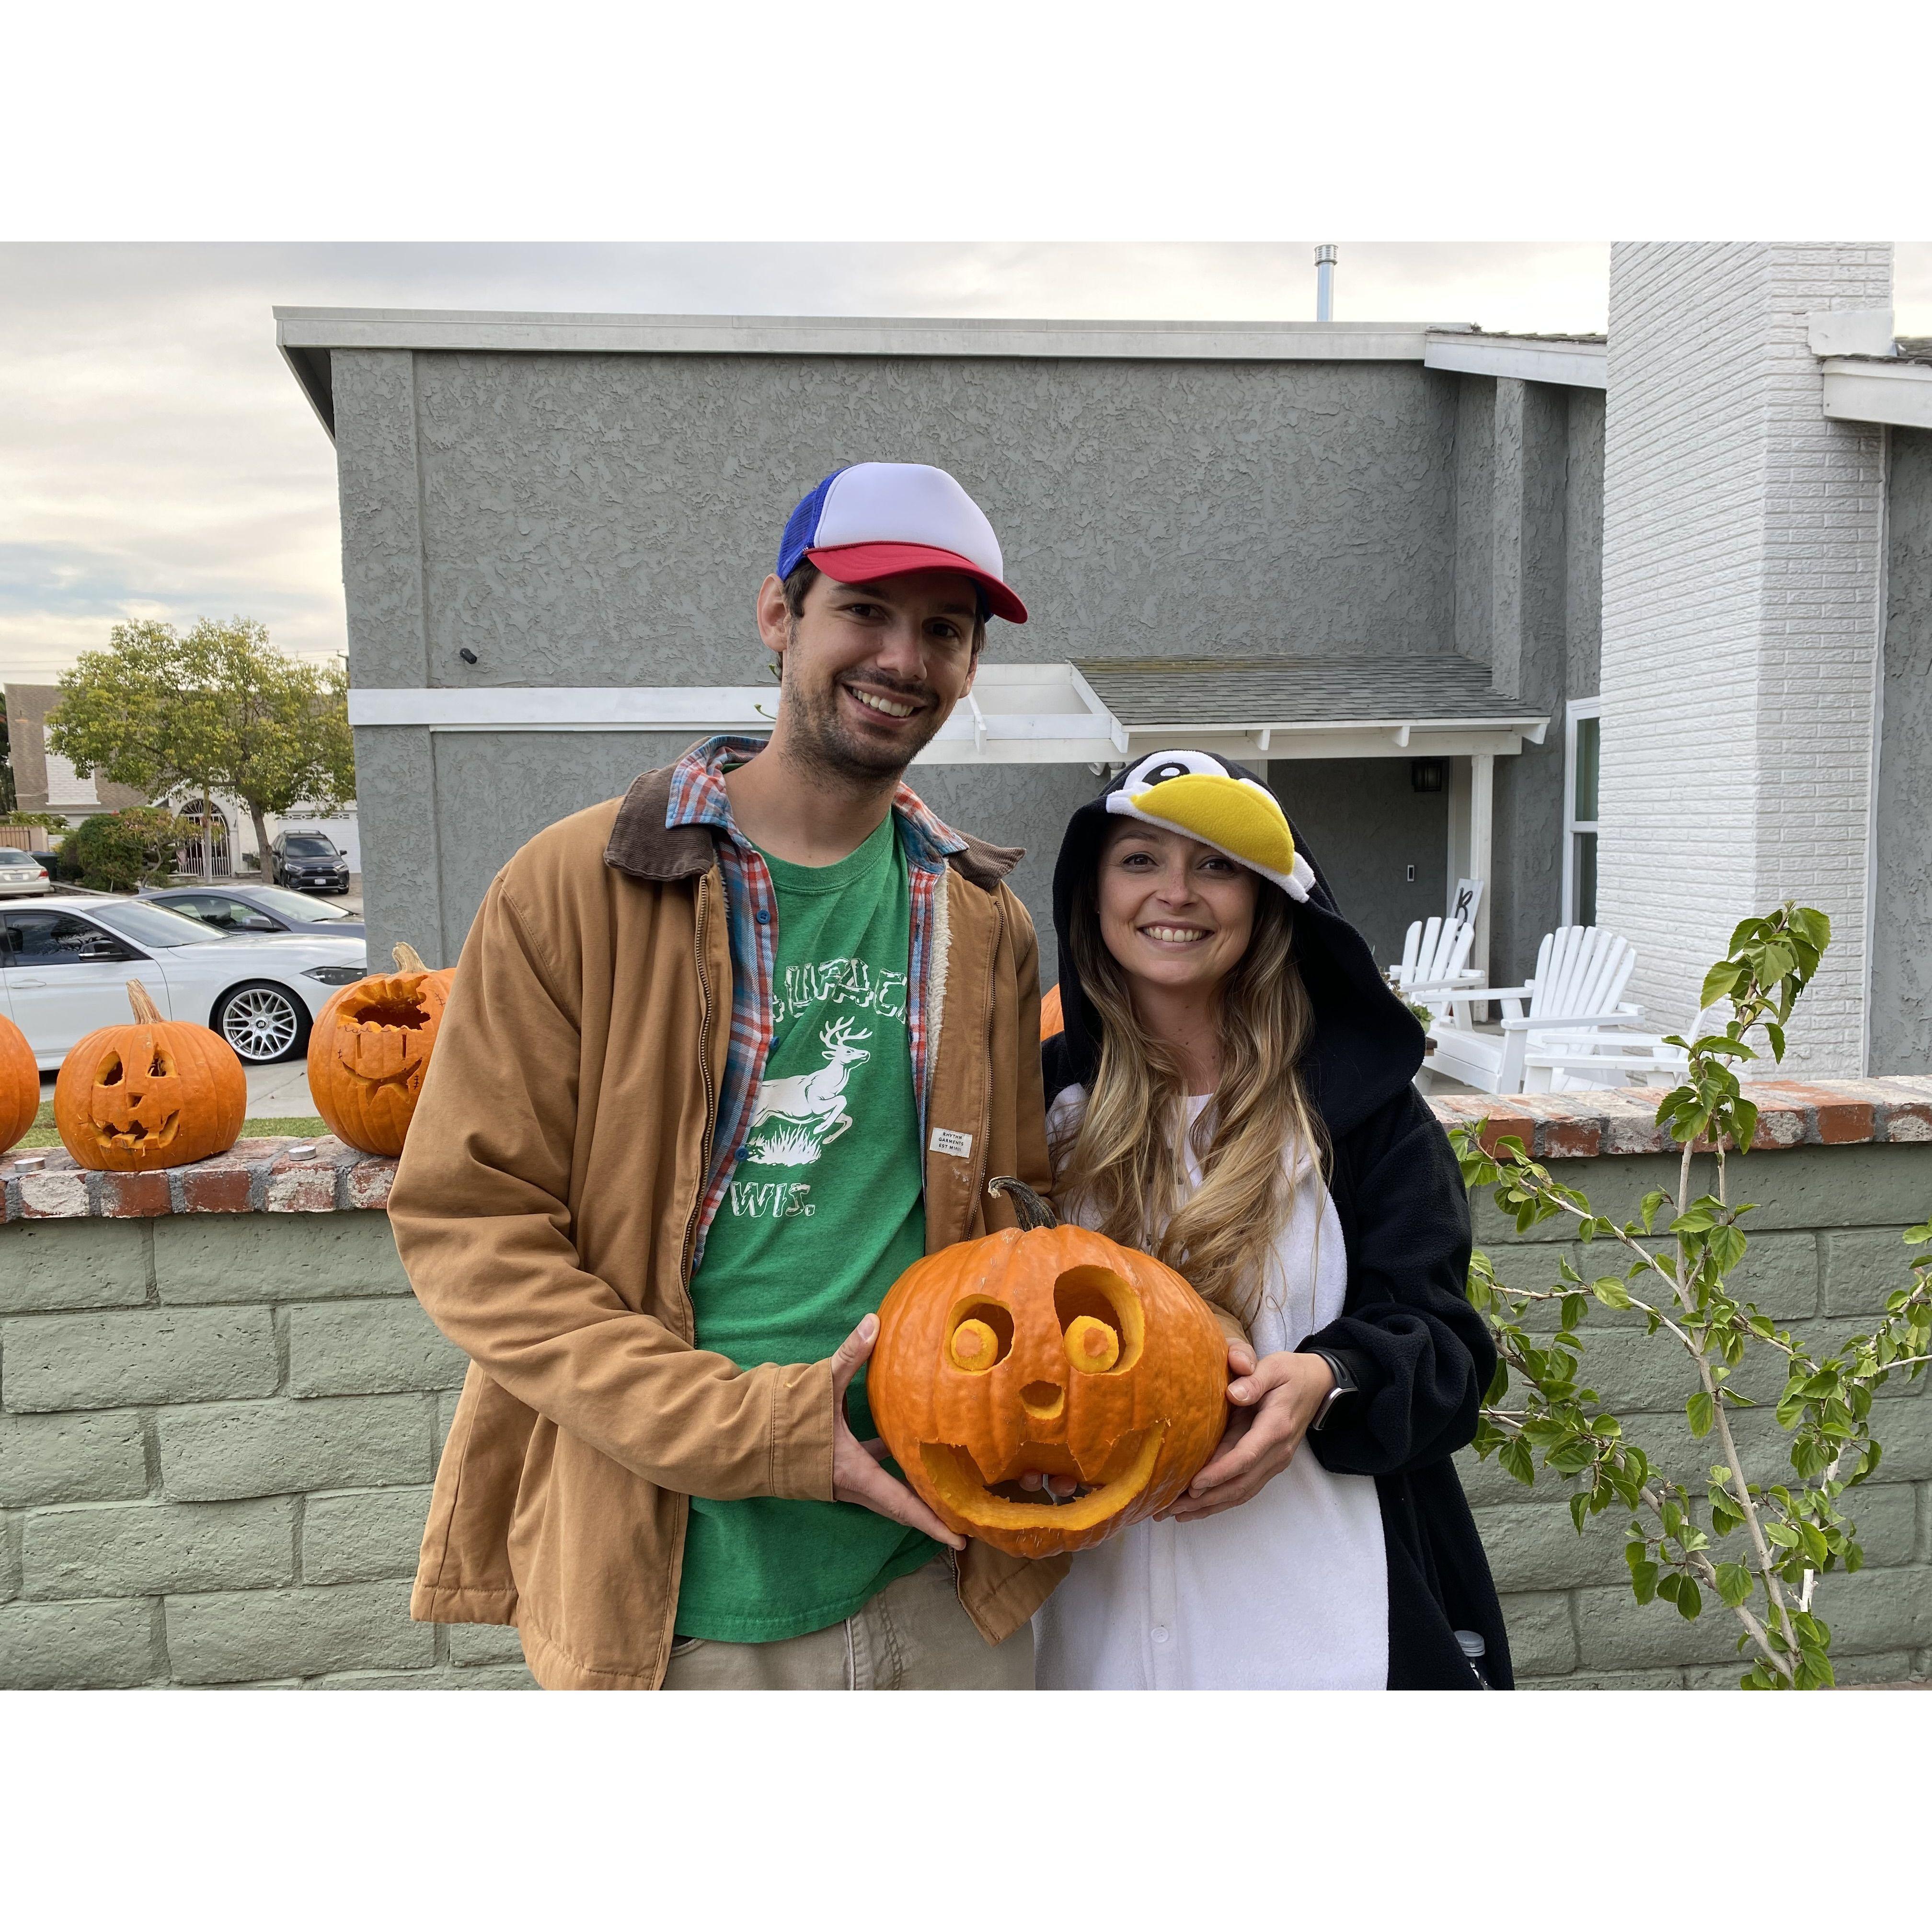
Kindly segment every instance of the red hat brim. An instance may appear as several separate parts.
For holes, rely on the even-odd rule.
[[[1020,599],[1004,582],[960,554],[935,548],[903,543],[878,542],[808,550],[805,556],[828,577],[843,584],[865,584],[922,570],[944,570],[965,574],[984,587],[991,613],[1016,625],[1028,622],[1028,610]]]

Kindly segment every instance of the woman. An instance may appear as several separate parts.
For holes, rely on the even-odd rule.
[[[1274,797],[1244,770],[1198,752],[1144,758],[1072,818],[1054,878],[1064,1031],[1046,1042],[1046,1090],[1063,1212],[1168,1262],[1249,1329],[1253,1350],[1230,1347],[1232,1423],[1220,1447],[1174,1508],[1082,1554],[1035,1621],[1040,1688],[1508,1688],[1512,1682],[1500,1610],[1450,1454],[1468,1442],[1495,1360],[1483,1323],[1463,1295],[1471,1236],[1468,1202],[1448,1139],[1410,1083],[1423,1056],[1421,1030],[1383,983],[1362,937],[1342,919]]]

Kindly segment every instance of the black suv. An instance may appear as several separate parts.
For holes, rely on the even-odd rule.
[[[349,890],[350,876],[346,858],[325,835],[285,832],[275,837],[270,848],[272,882],[297,890],[345,893]]]

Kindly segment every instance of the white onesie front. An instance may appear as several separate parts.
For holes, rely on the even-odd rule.
[[[1246,1503],[1206,1520],[1136,1522],[1096,1547],[1072,1556],[1070,1573],[1034,1618],[1036,1685],[1042,1689],[1382,1689],[1388,1671],[1387,1562],[1377,1491],[1372,1478],[1330,1473],[1304,1442],[1288,1466]],[[1340,1220],[1318,1171],[1304,1162],[1294,1180],[1290,1213],[1265,1268],[1262,1305],[1251,1328],[1257,1355],[1290,1349],[1342,1313],[1347,1262]],[[1072,1131],[1087,1100],[1084,1088],[1063,1091],[1049,1112],[1049,1133],[1057,1144]],[[1199,1185],[1199,1168],[1190,1146],[1186,1156],[1188,1191]],[[1209,1096],[1186,1102],[1190,1129]]]

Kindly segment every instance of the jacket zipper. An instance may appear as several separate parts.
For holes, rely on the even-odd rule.
[[[694,1311],[690,1297],[693,1256],[698,1220],[709,1185],[709,1177],[717,1112],[717,1100],[710,1060],[710,1045],[714,1006],[706,962],[710,873],[698,880],[696,926],[696,964],[700,988],[701,1012],[698,1042],[701,1076],[705,1098],[705,1121],[701,1141],[698,1188],[686,1228],[680,1262],[680,1282],[686,1296],[687,1314],[694,1326]]]

